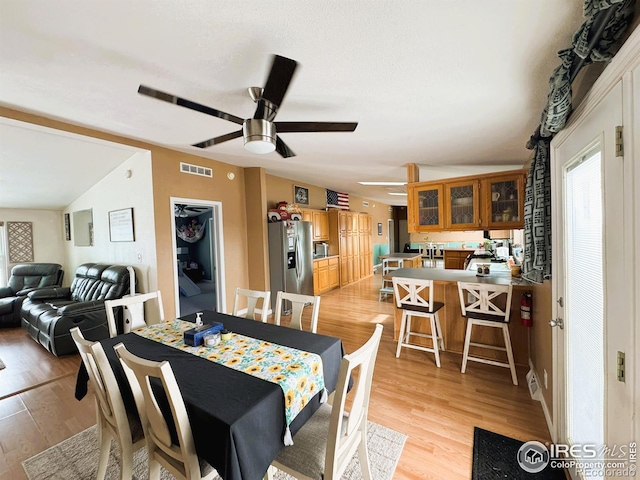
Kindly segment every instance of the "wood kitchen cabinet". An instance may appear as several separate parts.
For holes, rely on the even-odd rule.
[[[410,233],[450,230],[518,229],[524,227],[524,190],[526,171],[518,170],[493,174],[455,178],[437,182],[427,182],[415,183],[407,185],[408,197],[408,228]]]
[[[456,250],[444,250],[444,269],[456,269],[463,270],[466,259],[469,254],[473,253],[473,250],[460,251]]]
[[[330,254],[339,256],[339,277],[341,286],[347,285],[373,274],[373,261],[371,231],[372,220],[370,214],[329,210],[328,215]]]
[[[480,184],[478,180],[466,180],[455,182],[449,182],[444,185],[445,205],[445,230],[470,230],[477,229],[480,225],[480,205],[479,190]]]
[[[302,219],[304,221],[308,221],[312,223],[312,237],[313,241],[326,241],[329,239],[328,216],[326,211],[309,209],[301,209]]]
[[[314,274],[314,295],[319,295],[340,286],[339,263],[339,256],[334,256],[321,259],[314,260],[313,270]]]
[[[418,232],[439,231],[444,229],[444,213],[443,186],[440,184],[424,186],[418,186],[421,184],[410,184],[408,187],[408,204],[410,207],[408,210],[408,223],[410,227],[413,226],[413,232]]]
[[[313,210],[307,209],[300,209],[302,216],[302,221],[314,222],[313,221]]]
[[[313,235],[313,241],[326,241],[329,239],[329,235],[328,216],[326,211],[312,211]]]
[[[481,188],[483,193],[484,205],[483,219],[485,224],[492,229],[503,229],[522,228],[524,223],[524,182],[525,176],[523,173],[491,177],[482,180]]]

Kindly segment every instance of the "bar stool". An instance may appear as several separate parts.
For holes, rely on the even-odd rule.
[[[445,351],[445,347],[438,315],[438,311],[443,307],[444,303],[434,301],[433,280],[392,277],[394,293],[397,307],[403,310],[396,354],[397,359],[403,347],[435,353],[436,367],[440,367],[439,350]],[[430,333],[415,332],[411,330],[411,317],[419,317],[428,318],[430,322]],[[410,336],[422,337],[431,339],[432,347],[410,343]]]
[[[381,301],[384,295],[385,299],[387,295],[393,295],[394,291],[393,286],[391,279],[388,275],[395,270],[403,268],[403,264],[404,260],[400,258],[392,258],[386,258],[382,260],[382,284],[381,288],[379,292],[379,301]]]
[[[461,373],[465,373],[467,361],[471,361],[510,368],[513,384],[518,385],[517,377],[509,332],[509,326],[512,291],[512,285],[499,285],[463,282],[458,282],[458,286],[462,315],[467,318],[467,323]],[[505,347],[500,346],[470,342],[473,326],[481,326],[502,329]],[[469,356],[469,346],[479,347],[506,352],[508,362],[503,362],[479,357]],[[504,305],[501,303],[504,298]]]
[[[434,247],[432,243],[425,243],[422,250],[422,266],[425,267],[431,267],[431,268],[435,267],[434,260]]]

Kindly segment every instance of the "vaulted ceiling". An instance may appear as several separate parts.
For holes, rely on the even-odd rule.
[[[268,173],[392,204],[405,204],[405,198],[390,196],[385,188],[360,186],[357,181],[405,181],[407,163],[419,163],[421,180],[425,180],[522,167],[531,155],[524,145],[537,126],[548,91],[548,78],[559,62],[556,53],[570,44],[571,37],[582,22],[582,0],[490,0],[298,1],[144,0],[0,0],[0,101],[2,105],[141,140],[237,165],[264,167]],[[280,135],[298,156],[285,159],[274,153],[258,155],[247,152],[241,137],[203,150],[189,145],[239,129],[235,123],[137,94],[140,83],[248,119],[256,108],[245,89],[263,85],[274,53],[300,62],[277,117],[279,121],[359,121],[354,133],[284,133]],[[0,122],[1,157],[0,188],[19,182],[27,164],[43,154],[9,145],[15,140],[6,122]],[[71,154],[49,155],[40,162],[76,162],[81,154],[84,169],[100,171],[100,156],[87,156],[83,145]],[[33,130],[33,148],[42,131]],[[29,169],[30,177],[47,169]],[[113,151],[115,162],[124,161]]]

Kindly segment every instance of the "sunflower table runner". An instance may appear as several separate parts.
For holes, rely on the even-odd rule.
[[[318,392],[322,392],[321,402],[326,402],[327,394],[324,384],[324,377],[321,357],[316,354],[233,333],[231,339],[210,347],[203,346],[193,347],[184,343],[183,332],[194,327],[193,323],[177,319],[136,329],[132,332],[143,337],[201,357],[222,365],[279,385],[283,390],[285,401],[285,415],[287,427],[284,439],[285,446],[293,444],[289,426],[297,415]]]

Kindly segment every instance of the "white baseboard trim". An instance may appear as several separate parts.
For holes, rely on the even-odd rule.
[[[538,387],[538,394],[531,397],[540,402],[543,410],[548,429],[554,443],[557,440],[553,437],[555,431],[552,419],[552,417],[545,400],[544,395],[542,395],[542,385],[536,370],[533,364],[529,358],[529,364],[530,372],[533,376]]]

